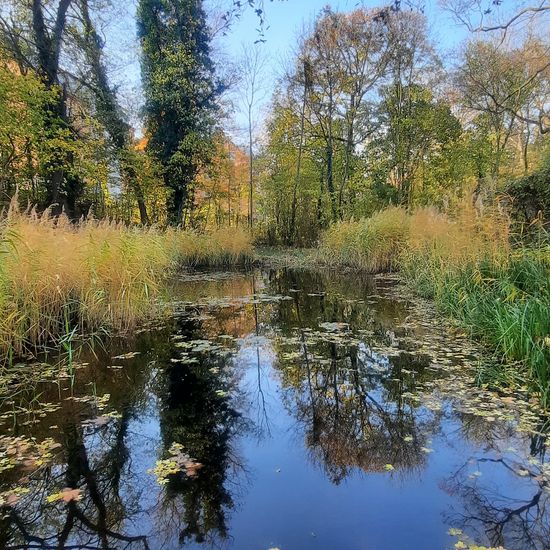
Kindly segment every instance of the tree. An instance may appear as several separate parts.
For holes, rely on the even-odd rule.
[[[45,7],[42,0],[32,0],[31,2],[14,5],[11,10],[0,19],[0,30],[1,42],[23,72],[34,70],[42,80],[47,90],[60,90],[52,95],[52,99],[47,109],[46,128],[53,148],[45,169],[47,184],[46,205],[55,205],[59,212],[59,206],[63,205],[69,215],[76,216],[76,202],[82,191],[82,182],[73,169],[74,159],[74,150],[68,143],[72,137],[70,122],[67,110],[67,90],[61,79],[60,59],[67,26],[68,13],[73,4],[73,0],[61,0]]]
[[[265,57],[256,43],[253,47],[248,48],[243,46],[243,52],[241,66],[242,70],[241,91],[242,101],[246,110],[248,142],[249,172],[248,207],[248,221],[249,227],[253,227],[254,213],[253,197],[254,193],[254,152],[255,110],[258,104],[262,100],[263,92],[261,82],[265,68]]]
[[[149,139],[148,148],[162,165],[164,183],[172,192],[167,206],[169,223],[174,225],[185,224],[184,210],[193,208],[193,183],[202,166],[207,163],[212,150],[212,137],[217,109],[216,99],[223,87],[215,81],[213,63],[210,56],[209,36],[201,0],[140,0],[138,8],[138,35],[140,39],[142,52],[142,74],[145,99],[145,120]]]
[[[386,176],[397,189],[399,203],[406,205],[412,205],[416,183],[426,183],[426,169],[432,168],[435,161],[450,155],[452,149],[456,149],[462,130],[460,123],[452,114],[449,105],[443,102],[436,102],[427,88],[413,84],[405,88],[390,86],[385,90],[380,108],[381,137],[372,143],[378,157],[382,159]],[[403,108],[403,97],[407,97],[407,106]]]
[[[303,82],[302,88],[307,90],[308,107],[311,113],[310,128],[316,127],[326,145],[326,183],[331,202],[332,219],[340,219],[345,189],[350,176],[351,159],[357,145],[365,139],[369,131],[365,125],[357,124],[369,120],[365,115],[367,94],[372,91],[384,75],[389,59],[389,51],[387,16],[385,10],[372,10],[358,9],[348,14],[338,13],[326,8],[315,22],[312,33],[303,42],[299,65],[295,77]],[[335,181],[335,157],[338,148],[343,149],[344,155],[342,173],[338,187]],[[304,62],[309,68],[308,72],[304,70]]]
[[[109,135],[117,159],[124,183],[132,189],[139,208],[141,224],[146,225],[150,224],[142,188],[138,179],[130,125],[125,121],[117,99],[116,92],[109,83],[107,71],[103,58],[103,42],[97,32],[91,17],[88,0],[79,0],[82,23],[82,29],[80,34],[77,30],[76,39],[78,44],[84,53],[90,69],[90,79],[82,78],[91,89],[94,97],[97,115]]]
[[[302,120],[299,103],[301,99],[293,94],[277,91],[267,123],[267,141],[258,163],[261,167],[261,192],[258,208],[260,216],[260,226],[267,241],[272,244],[276,243],[310,245],[317,239],[320,227],[324,226],[326,212],[330,212],[330,203],[325,191],[325,149],[326,145],[322,139],[313,139],[308,134],[304,136],[301,151],[299,185],[296,185],[297,167],[297,157],[300,153],[301,129]]]
[[[47,146],[46,112],[48,105],[55,101],[55,91],[47,90],[41,79],[32,72],[21,74],[13,63],[1,62],[0,67],[0,109],[2,113],[0,128],[0,190],[3,200],[9,201],[18,190],[22,201],[37,202],[43,200],[41,190],[37,188],[36,177],[42,170],[42,154]]]
[[[533,4],[522,2],[513,5],[511,10],[509,3],[501,0],[443,0],[443,6],[449,10],[459,22],[467,27],[469,31],[478,33],[482,32],[487,33],[504,31],[505,33],[511,29],[527,24],[534,25],[540,20],[546,18],[550,15],[550,2],[546,0],[540,0]]]
[[[532,129],[539,125],[528,115],[547,104],[550,91],[544,72],[539,74],[537,78],[528,77],[534,70],[532,64],[545,64],[545,47],[536,41],[529,41],[518,47],[508,48],[497,40],[476,40],[469,43],[464,51],[463,59],[456,76],[456,86],[460,94],[463,106],[478,115],[474,121],[477,125],[486,125],[493,142],[494,151],[491,174],[494,178],[499,176],[503,158],[512,136],[523,130],[525,134],[523,148],[523,163],[528,166],[527,151]]]
[[[547,30],[550,22],[550,1],[542,0],[533,4],[522,2],[513,6],[499,0],[444,0],[443,4],[454,16],[462,24],[472,33],[488,34],[491,38],[493,46],[500,48],[507,46],[509,40],[519,39],[526,43],[538,43],[537,52],[524,62],[522,79],[518,81],[512,95],[522,95],[534,85],[544,85],[548,91],[550,76],[550,47]],[[550,133],[550,113],[548,109],[548,101],[537,102],[532,110],[526,113],[515,110],[509,104],[511,97],[507,95],[502,98],[495,96],[492,100],[497,110],[506,111],[526,124],[536,126],[541,134]]]

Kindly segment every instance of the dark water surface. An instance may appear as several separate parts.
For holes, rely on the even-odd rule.
[[[358,279],[357,275],[285,271],[259,271],[248,273],[214,273],[185,276],[174,286],[177,313],[166,325],[149,328],[79,359],[88,365],[75,364],[75,374],[59,380],[52,369],[51,380],[27,387],[3,404],[0,473],[3,518],[0,522],[0,548],[180,548],[401,550],[494,547],[524,550],[550,548],[550,469],[545,463],[546,442],[530,405],[524,405],[519,417],[517,395],[501,396],[477,390],[472,382],[477,353],[458,333],[445,330],[428,308],[407,302],[392,279]]]

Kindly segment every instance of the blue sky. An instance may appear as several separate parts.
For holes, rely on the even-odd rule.
[[[264,6],[266,14],[265,47],[271,59],[272,66],[275,70],[280,59],[293,49],[296,36],[303,25],[309,23],[327,4],[337,11],[350,11],[359,6],[363,5],[370,8],[382,5],[385,2],[349,0],[336,0],[332,2],[325,0],[275,0],[271,3],[266,0]],[[456,23],[448,13],[439,7],[437,1],[427,0],[425,4],[425,11],[434,40],[439,49],[445,51],[452,50],[465,38],[466,32],[464,28]],[[243,15],[240,21],[234,24],[226,40],[227,48],[236,52],[239,51],[243,43],[251,44],[256,40],[257,34],[254,30],[258,25],[258,21],[252,10],[248,9]]]
[[[296,38],[302,28],[310,23],[323,7],[330,4],[334,10],[350,11],[359,6],[374,7],[388,3],[371,0],[336,0],[329,2],[322,0],[264,0],[266,21],[264,35],[266,41],[261,47],[264,51],[267,62],[264,78],[264,86],[267,91],[264,104],[269,100],[270,92],[274,89],[277,78],[281,73],[283,61],[290,58],[295,48]],[[111,33],[117,39],[106,42],[119,68],[112,73],[115,83],[121,84],[119,92],[124,96],[124,103],[134,115],[132,119],[139,133],[141,129],[138,114],[140,99],[139,89],[140,85],[139,54],[135,31],[135,0],[124,6],[121,17],[110,21]],[[439,7],[436,0],[425,0],[425,12],[429,24],[431,36],[438,51],[445,59],[467,36],[466,30],[455,22],[450,15]],[[258,38],[258,19],[252,10],[248,7],[239,20],[234,23],[227,35],[219,45],[225,56],[231,59],[237,59],[242,53],[243,45],[252,45]],[[245,117],[237,111],[235,115],[236,125],[244,128]],[[228,6],[231,0],[211,0],[215,5]],[[266,105],[258,107],[258,119],[262,118],[261,114]],[[238,132],[231,132],[237,141],[240,141]]]

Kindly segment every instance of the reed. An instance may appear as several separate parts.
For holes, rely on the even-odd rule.
[[[335,263],[357,268],[369,272],[377,272],[388,271],[396,267],[399,255],[404,246],[410,231],[410,217],[403,208],[392,207],[375,214],[371,218],[354,221],[347,221],[335,224],[327,230],[321,241],[319,252],[320,259],[329,265]]]
[[[211,265],[227,265],[252,260],[251,238],[247,232],[234,229],[216,231],[210,234],[201,234],[179,230],[131,227],[109,221],[86,220],[74,225],[63,217],[53,219],[48,213],[20,212],[13,206],[0,222],[0,353],[3,357],[33,352],[60,341],[68,329],[88,333],[104,330],[122,331],[132,329],[139,321],[157,313],[156,304],[166,277],[180,266]]]
[[[380,212],[370,219],[334,224],[323,238],[319,253],[326,263],[349,266],[373,272],[399,269],[403,278],[417,294],[433,299],[442,312],[455,319],[474,337],[483,342],[494,355],[491,368],[482,374],[486,380],[494,381],[501,376],[495,365],[501,365],[501,372],[511,372],[505,364],[515,365],[514,379],[523,381],[539,394],[545,406],[550,406],[550,246],[542,242],[535,248],[511,247],[510,222],[507,215],[498,208],[487,208],[481,213],[466,200],[451,216],[432,209],[420,209],[410,214],[400,209],[392,208]]]

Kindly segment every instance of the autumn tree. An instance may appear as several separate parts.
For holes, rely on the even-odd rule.
[[[74,147],[71,141],[73,137],[68,112],[68,91],[62,74],[61,59],[62,49],[66,34],[69,11],[74,8],[73,0],[60,0],[46,6],[42,0],[32,0],[32,2],[16,2],[0,17],[0,40],[7,53],[14,59],[22,72],[33,71],[38,74],[47,90],[55,90],[45,111],[47,115],[45,122],[47,130],[47,137],[52,147],[44,171],[46,182],[46,190],[45,205],[63,206],[70,215],[76,215],[76,203],[82,191],[82,180],[73,168],[75,155]]]
[[[23,75],[13,63],[2,61],[0,65],[0,105],[2,116],[0,127],[0,189],[3,199],[9,200],[18,190],[22,199],[34,202],[43,201],[42,192],[36,184],[37,175],[42,171],[43,151],[48,132],[47,106],[56,100],[55,91],[47,90],[41,79],[31,71]]]
[[[512,137],[519,132],[524,132],[522,152],[524,166],[528,165],[527,150],[532,131],[539,129],[537,122],[531,119],[530,114],[536,111],[538,106],[547,102],[549,89],[543,73],[528,82],[527,74],[532,71],[531,62],[540,63],[545,57],[539,55],[544,47],[533,43],[527,43],[520,47],[508,48],[498,41],[479,40],[470,42],[465,49],[462,63],[459,67],[456,77],[456,85],[461,95],[461,101],[464,107],[477,114],[474,123],[478,126],[487,126],[494,152],[491,173],[492,177],[498,177],[501,171],[502,163]]]

